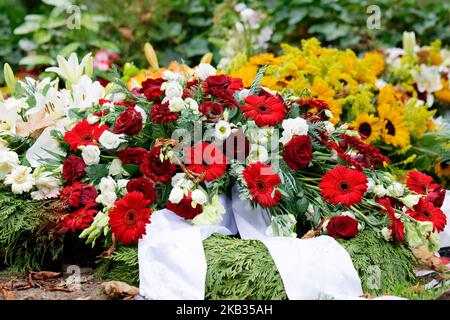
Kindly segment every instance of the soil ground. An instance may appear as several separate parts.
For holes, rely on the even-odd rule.
[[[101,285],[102,281],[94,278],[92,271],[85,271],[77,278],[80,280],[74,280],[73,276],[62,274],[49,279],[41,280],[31,279],[31,286],[29,276],[25,273],[16,273],[4,272],[0,273],[0,300],[6,299],[1,290],[2,286],[7,288],[9,297],[18,300],[108,300],[109,298],[103,291]]]

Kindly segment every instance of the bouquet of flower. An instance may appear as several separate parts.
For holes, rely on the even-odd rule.
[[[226,211],[218,196],[229,193],[233,184],[239,187],[240,198],[265,209],[270,213],[271,224],[266,233],[275,236],[297,236],[307,238],[322,234],[343,239],[355,238],[363,228],[371,228],[387,241],[404,242],[410,247],[433,251],[439,248],[439,233],[446,226],[446,215],[440,210],[446,191],[429,176],[416,170],[409,172],[404,183],[385,169],[390,160],[381,154],[379,149],[364,142],[361,134],[345,123],[336,125],[329,121],[333,113],[328,102],[308,95],[304,90],[301,96],[271,90],[262,86],[265,67],[260,69],[251,85],[245,86],[242,79],[227,75],[217,75],[215,68],[208,64],[200,64],[189,74],[164,71],[161,78],[147,79],[130,91],[117,74],[114,81],[105,88],[89,78],[92,60],[88,55],[79,63],[75,54],[68,59],[58,58],[59,66],[47,69],[65,79],[65,89],[59,89],[57,81],[28,79],[15,85],[15,96],[1,103],[2,115],[0,165],[2,183],[15,193],[35,199],[54,199],[60,209],[54,228],[57,234],[73,232],[93,244],[100,239],[106,244],[113,242],[110,253],[117,241],[124,245],[133,245],[142,237],[156,210],[166,208],[195,225],[216,225]]]
[[[379,148],[392,160],[389,168],[395,171],[406,169],[418,169],[436,175],[445,183],[448,179],[448,137],[442,117],[435,118],[436,110],[431,110],[428,103],[422,101],[418,95],[408,95],[403,91],[399,91],[396,83],[387,83],[379,78],[385,68],[384,56],[377,52],[368,52],[360,59],[350,50],[341,51],[336,49],[323,48],[316,39],[302,40],[302,49],[283,44],[284,53],[276,57],[271,54],[262,54],[252,57],[247,61],[236,61],[235,67],[229,74],[243,77],[244,84],[249,85],[261,65],[269,65],[261,83],[272,89],[301,96],[307,89],[311,97],[325,101],[330,106],[329,121],[336,124],[342,121],[348,123],[359,132],[363,141]]]

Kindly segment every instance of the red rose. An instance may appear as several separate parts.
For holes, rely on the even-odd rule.
[[[164,183],[169,182],[176,172],[176,165],[169,160],[165,160],[161,162],[160,157],[161,147],[153,147],[150,151],[145,157],[141,166],[141,172],[146,176],[157,182]]]
[[[217,75],[215,76],[209,76],[203,84],[206,94],[210,94],[216,97],[223,103],[227,105],[232,108],[237,107],[238,103],[233,94],[238,90],[242,88],[243,86],[242,80],[238,78],[233,78],[227,75]]]
[[[213,122],[217,122],[222,115],[224,111],[224,110],[223,106],[219,103],[210,101],[205,101],[204,103],[199,106],[199,111],[204,115],[208,118],[207,119]]]
[[[165,81],[166,80],[159,78],[161,79],[148,79],[143,82],[142,83],[142,88],[140,89],[140,93],[144,94],[148,101],[159,102],[163,95],[164,95],[164,91],[161,90],[161,86]]]
[[[62,176],[64,180],[65,180],[67,184],[71,185],[76,181],[82,179],[85,175],[85,169],[86,165],[82,159],[75,156],[69,156],[63,163]]]
[[[95,202],[97,195],[97,191],[94,186],[87,184],[75,182],[71,186],[67,186],[61,190],[60,196],[60,200],[64,205],[74,207],[79,207],[87,204],[90,202]]]
[[[312,143],[310,137],[307,135],[300,136],[295,136],[284,146],[283,153],[283,158],[287,164],[291,169],[296,170],[303,167],[307,167],[312,159]]]
[[[190,192],[187,196],[183,197],[183,198],[179,203],[175,204],[169,201],[167,201],[166,207],[167,209],[172,211],[176,214],[186,219],[192,219],[203,211],[203,206],[198,204],[197,204],[195,208],[193,208],[191,204],[192,200],[191,194]]]
[[[114,133],[119,134],[125,133],[130,136],[135,135],[141,131],[142,127],[142,115],[138,111],[133,108],[129,108],[122,112],[118,117],[114,126]]]
[[[183,92],[183,97],[184,99],[192,97],[193,90],[194,92],[195,90],[195,85],[196,87],[199,83],[199,81],[198,80],[194,80],[192,81],[188,81],[185,88]]]
[[[171,122],[175,121],[179,118],[178,114],[171,111],[170,111],[168,102],[163,104],[156,104],[152,107],[151,114],[152,121],[157,124]]]
[[[145,199],[150,201],[152,203],[156,200],[157,196],[157,193],[155,189],[155,182],[149,178],[144,177],[140,177],[132,180],[127,183],[127,191],[130,192],[136,191],[141,192],[144,196]]]
[[[354,237],[358,234],[358,222],[354,219],[348,216],[335,216],[330,219],[326,227],[328,235],[332,236],[334,238],[338,239],[342,238],[347,239]]]
[[[147,156],[148,152],[146,149],[142,148],[125,148],[117,153],[118,158],[121,160],[122,164],[130,164],[141,165],[143,162],[145,157]]]

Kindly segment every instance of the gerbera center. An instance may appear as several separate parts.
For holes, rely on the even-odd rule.
[[[137,214],[136,210],[133,209],[129,209],[126,213],[125,217],[125,221],[127,225],[135,225],[136,223],[137,218]]]
[[[389,135],[390,135],[394,136],[396,132],[395,127],[391,121],[389,120],[388,119],[385,127],[387,130]]]
[[[259,192],[264,193],[267,191],[267,184],[262,181],[257,181],[256,184],[256,186]]]
[[[427,210],[424,210],[422,213],[425,217],[430,218],[432,217],[431,213]]]
[[[268,110],[267,106],[263,105],[260,105],[259,108],[260,111],[265,112]]]
[[[359,132],[363,134],[367,137],[369,137],[371,135],[372,129],[370,124],[368,123],[361,123],[358,129]]]
[[[340,185],[340,189],[343,191],[345,191],[349,189],[349,184],[346,182],[341,182]]]

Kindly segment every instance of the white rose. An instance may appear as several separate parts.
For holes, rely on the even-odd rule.
[[[115,202],[117,198],[117,196],[115,192],[105,192],[107,193],[102,193],[96,197],[96,202],[101,204],[107,208],[109,208],[113,207]]]
[[[220,120],[215,126],[215,136],[220,140],[224,140],[228,138],[230,136],[231,132],[231,128],[230,124],[226,121]]]
[[[91,114],[89,114],[87,118],[88,123],[90,124],[94,124],[98,122],[100,118],[98,116]]]
[[[421,197],[421,195],[417,195],[411,194],[401,198],[400,199],[400,200],[407,208],[412,209],[419,201]]]
[[[183,89],[179,82],[175,81],[171,80],[173,81],[168,81],[163,83],[161,86],[161,90],[165,90],[165,98],[163,99],[163,103],[171,100],[174,98],[181,98],[183,93]]]
[[[102,193],[115,192],[116,187],[116,183],[114,179],[112,177],[108,176],[109,177],[103,177],[100,182],[99,184],[99,188],[101,192]]]
[[[383,197],[387,194],[387,190],[381,185],[377,185],[377,187],[376,185],[373,191],[378,197]]]
[[[100,144],[107,150],[114,149],[118,148],[121,143],[126,141],[122,139],[124,135],[122,134],[116,134],[108,130],[106,130],[100,135],[99,140]]]
[[[248,89],[243,89],[239,91],[238,96],[240,101],[245,101],[245,99],[249,96],[250,90]]]
[[[87,146],[83,146],[82,149],[82,157],[87,166],[88,165],[98,164],[100,160],[100,151],[98,147],[93,145],[89,145]]]
[[[169,110],[172,112],[179,112],[187,107],[185,102],[182,98],[178,97],[173,97],[175,98],[170,99],[169,104]]]
[[[139,106],[135,106],[134,109],[140,113],[142,117],[142,123],[145,123],[146,122],[148,117],[147,118],[147,114],[144,109]]]
[[[125,189],[129,181],[128,179],[119,179],[117,183],[117,187],[120,189]]]
[[[6,150],[0,152],[0,173],[5,175],[10,173],[15,167],[19,165],[19,159],[17,153],[13,151],[10,151],[6,149]]]
[[[210,64],[200,63],[198,67],[197,67],[195,71],[195,75],[202,81],[203,81],[210,76],[216,75],[216,69],[212,66]]]
[[[122,161],[119,159],[113,159],[109,167],[109,175],[114,176],[120,175],[121,174],[126,175],[130,175],[123,169],[122,165]]]
[[[404,185],[398,182],[393,182],[387,189],[388,194],[393,197],[397,198],[402,196],[404,193]]]
[[[282,126],[283,128],[282,138],[280,138],[280,142],[285,145],[286,144],[292,139],[293,135],[307,135],[309,126],[306,121],[305,119],[298,117],[294,119],[287,119],[283,120]]]
[[[199,106],[197,102],[191,98],[187,98],[185,101],[185,104],[186,108],[192,110],[194,114],[198,114],[199,112]]]
[[[191,195],[193,201],[196,203],[201,205],[205,204],[208,200],[207,195],[202,190],[198,189],[197,189],[193,191]]]
[[[367,192],[373,192],[376,184],[375,185],[375,181],[371,178],[366,179],[368,180],[367,187]]]
[[[171,191],[170,195],[169,196],[169,201],[172,203],[177,204],[183,199],[184,195],[184,194],[183,190],[179,187],[174,187]]]

